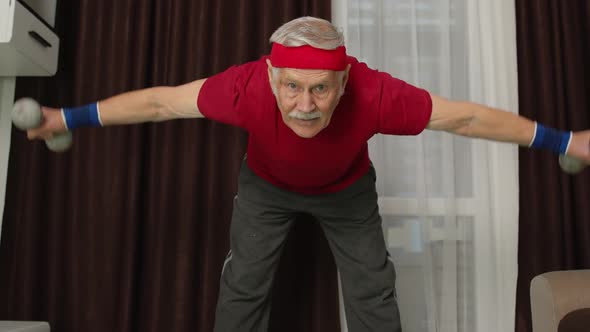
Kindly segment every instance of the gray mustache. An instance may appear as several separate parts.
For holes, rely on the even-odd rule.
[[[321,112],[317,111],[315,111],[308,113],[297,111],[291,111],[288,115],[289,117],[304,120],[310,120],[318,118],[321,116]]]

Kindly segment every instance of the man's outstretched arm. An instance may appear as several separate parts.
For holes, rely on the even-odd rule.
[[[155,87],[123,93],[98,102],[100,118],[101,125],[117,125],[147,122],[155,122],[183,118],[192,118],[203,117],[197,106],[197,99],[201,88],[206,79],[201,79],[182,85],[174,87]],[[44,120],[40,128],[28,130],[28,139],[48,138],[58,133],[68,130],[60,109],[44,107],[42,109]]]
[[[532,143],[535,136],[535,122],[516,114],[474,103],[453,101],[435,95],[431,95],[433,103],[433,111],[427,128],[433,130],[440,130],[464,136],[518,144],[522,146],[528,146]],[[568,155],[590,164],[590,130],[574,132],[566,152]]]

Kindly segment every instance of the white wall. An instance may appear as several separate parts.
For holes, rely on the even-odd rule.
[[[0,241],[5,202],[8,161],[11,136],[11,118],[10,114],[14,101],[15,81],[16,77],[10,77],[0,76]],[[12,37],[13,14],[15,9],[14,2],[0,1],[0,39],[7,43]],[[26,3],[50,25],[54,27],[57,0],[22,0]],[[37,73],[40,76],[48,76],[44,67],[43,70]],[[57,55],[53,61],[57,62]],[[52,65],[49,60],[48,64]],[[1,75],[7,73],[0,73]]]
[[[1,233],[3,214],[4,213],[7,173],[11,135],[11,125],[10,114],[14,100],[15,78],[13,77],[0,77],[0,242],[1,240]]]

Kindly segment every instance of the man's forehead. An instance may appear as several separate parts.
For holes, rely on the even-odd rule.
[[[287,68],[281,68],[281,77],[285,79],[308,80],[328,80],[335,79],[337,75],[335,71],[330,70],[314,69],[309,69]]]

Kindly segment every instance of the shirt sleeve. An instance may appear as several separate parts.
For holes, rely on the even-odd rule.
[[[432,111],[432,101],[429,92],[425,90],[411,85],[401,80],[394,78],[387,74],[379,73],[385,75],[382,80],[381,96],[378,108],[377,131],[383,134],[406,135],[419,135],[426,127],[430,119]]]
[[[249,114],[243,114],[252,108],[246,107],[241,107],[246,98],[246,91],[251,77],[256,71],[256,63],[248,63],[237,66],[232,66],[223,72],[210,77],[205,81],[199,93],[197,100],[197,105],[199,110],[206,118],[243,128],[247,128],[246,120]]]

